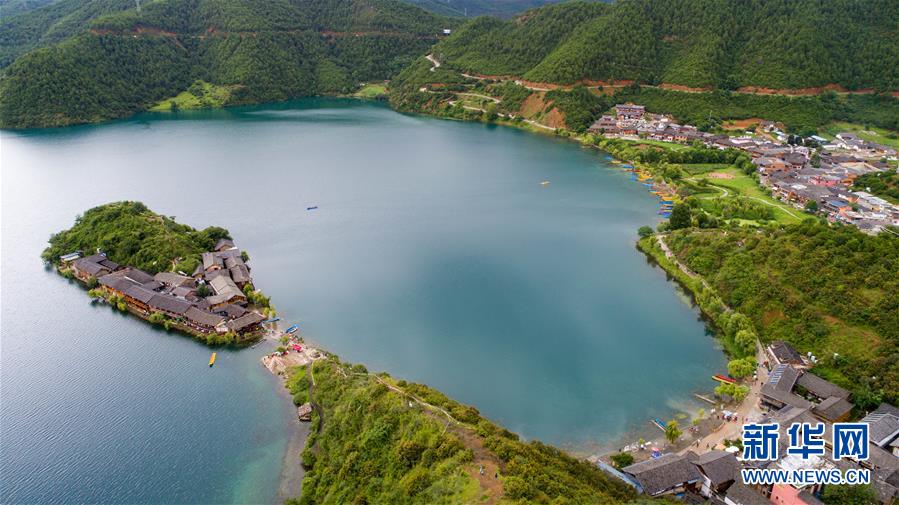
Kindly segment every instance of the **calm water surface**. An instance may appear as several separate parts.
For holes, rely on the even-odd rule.
[[[234,110],[144,116],[105,125],[32,132],[2,132],[0,149],[2,172],[2,414],[0,456],[1,502],[212,503],[274,501],[289,420],[289,405],[273,391],[276,383],[258,363],[263,348],[221,353],[214,369],[207,368],[208,348],[89,303],[82,290],[44,269],[38,257],[51,233],[70,226],[78,212],[109,201],[132,199],[196,227],[223,225],[250,254],[255,282],[269,294],[288,324],[299,322],[306,337],[353,361],[438,388],[524,436],[585,450],[650,427],[647,420],[691,407],[692,392],[710,388],[709,375],[723,370],[723,360],[693,309],[633,247],[638,226],[658,222],[654,199],[593,150],[512,129],[399,115],[379,104],[334,100],[309,100],[287,104]]]

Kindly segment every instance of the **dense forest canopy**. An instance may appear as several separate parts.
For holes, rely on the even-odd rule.
[[[6,69],[0,88],[0,126],[15,127],[64,125],[119,117],[144,109],[161,99],[176,95],[198,80],[234,87],[229,104],[282,100],[293,97],[351,90],[358,82],[388,79],[429,49],[443,29],[459,23],[393,0],[180,0],[143,2],[141,9],[117,10],[116,0],[90,0],[69,16],[75,34],[59,43],[41,47],[20,57]],[[35,16],[48,9],[61,9],[70,0],[63,0],[46,8],[33,10],[19,17]],[[94,6],[106,14],[93,17],[83,10]],[[40,45],[41,38],[30,38],[24,44]],[[109,10],[97,7],[98,2],[111,2]],[[4,40],[12,40],[17,30],[8,31]],[[59,22],[47,21],[56,31]],[[21,35],[33,32],[27,27]]]
[[[451,67],[486,74],[511,74],[536,82],[571,83],[584,79],[603,80],[634,80],[650,84],[670,83],[694,87],[736,88],[750,86],[780,89],[818,87],[833,84],[850,89],[871,88],[890,91],[899,89],[899,5],[892,0],[622,0],[609,5],[566,3],[529,11],[511,21],[480,19],[466,25],[435,49]]]
[[[172,218],[154,213],[142,203],[126,201],[107,204],[90,209],[77,218],[73,227],[50,236],[49,245],[42,253],[42,259],[57,264],[59,256],[80,250],[86,255],[92,254],[98,249],[106,253],[109,259],[123,265],[133,266],[151,273],[178,269],[179,262],[190,262],[195,266],[202,252],[211,250],[218,239],[230,237],[228,231],[219,227],[210,227],[199,231],[187,225],[177,223]]]
[[[561,1],[562,0],[403,0],[409,3],[420,7],[424,9],[441,15],[472,18],[485,15],[503,18],[509,18],[526,10]]]

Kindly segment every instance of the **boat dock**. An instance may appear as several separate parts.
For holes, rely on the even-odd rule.
[[[658,418],[655,418],[650,421],[654,424],[654,425],[664,432],[666,428],[665,429],[665,425],[662,420]]]

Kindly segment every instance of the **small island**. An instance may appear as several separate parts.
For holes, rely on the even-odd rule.
[[[151,211],[143,203],[126,201],[107,204],[89,210],[77,218],[72,228],[53,235],[42,257],[62,275],[83,284],[92,298],[152,323],[190,335],[210,345],[245,345],[258,340],[265,334],[264,323],[276,315],[269,299],[254,287],[246,252],[237,248],[226,228],[212,227],[199,231]]]

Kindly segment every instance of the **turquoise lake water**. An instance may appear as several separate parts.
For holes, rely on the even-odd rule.
[[[290,404],[274,392],[277,382],[258,364],[263,348],[220,352],[215,368],[207,368],[209,348],[91,304],[82,289],[44,269],[39,256],[50,234],[70,226],[78,212],[109,201],[130,199],[196,227],[225,226],[250,256],[255,282],[270,296],[287,324],[299,323],[305,336],[350,361],[440,389],[521,435],[586,452],[641,434],[658,435],[647,421],[697,407],[691,393],[713,389],[709,376],[724,370],[724,358],[686,298],[634,248],[638,226],[658,223],[656,200],[598,153],[569,142],[502,127],[399,115],[379,103],[318,99],[250,108],[143,116],[103,125],[41,131],[1,132],[0,181],[2,193],[2,317],[0,463],[2,503],[273,503],[290,420]]]

